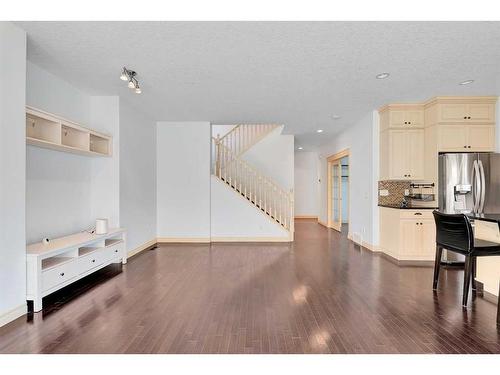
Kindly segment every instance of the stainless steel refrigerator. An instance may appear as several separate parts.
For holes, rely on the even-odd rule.
[[[500,213],[500,154],[492,153],[446,153],[439,155],[439,162],[438,179],[439,190],[438,195],[439,209],[444,212],[451,213]],[[448,261],[460,260],[464,258],[460,255],[457,259],[453,259],[453,253],[448,253],[446,257]]]

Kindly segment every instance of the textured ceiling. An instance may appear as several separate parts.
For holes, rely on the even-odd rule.
[[[435,95],[500,95],[500,22],[142,22],[18,22],[28,33],[28,59],[89,93],[122,96],[157,120],[208,120],[214,123],[269,122],[285,124],[285,133],[296,134],[296,144],[313,149],[356,121],[369,111],[385,103],[423,100]],[[141,95],[134,95],[119,78],[122,65],[136,70],[143,90]],[[390,72],[391,76],[385,80],[374,79],[379,72]],[[474,84],[461,87],[458,82],[474,78]],[[315,133],[318,128],[325,129],[323,134]],[[332,119],[332,115],[343,116],[338,120]]]

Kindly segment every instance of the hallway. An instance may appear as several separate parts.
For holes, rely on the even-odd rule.
[[[294,244],[270,243],[168,244],[135,256],[123,267],[112,265],[45,299],[45,310],[31,318],[22,317],[0,329],[0,353],[491,353],[500,353],[500,335],[495,325],[496,306],[480,298],[474,298],[467,311],[462,310],[460,301],[463,272],[452,270],[443,272],[439,291],[434,295],[432,291],[432,268],[398,267],[384,258],[356,246],[342,234],[326,229],[312,220],[297,220]]]

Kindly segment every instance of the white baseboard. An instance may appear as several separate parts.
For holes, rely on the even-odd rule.
[[[158,244],[159,243],[209,243],[211,242],[210,237],[159,237],[156,239]]]
[[[380,252],[381,250],[378,245],[374,245],[368,242],[363,241],[360,237],[361,236],[354,236],[350,233],[349,232],[347,238],[353,242],[373,252]]]
[[[134,249],[129,251],[127,254],[127,258],[129,258],[139,253],[156,244],[158,239],[154,238],[149,241],[141,245]]]
[[[293,218],[298,219],[318,219],[318,216],[316,215],[297,215]]]
[[[293,240],[289,237],[212,237],[210,242],[292,242]]]
[[[325,227],[329,227],[326,225],[328,224],[318,219],[318,224],[319,224]]]
[[[0,327],[7,324],[24,315],[27,313],[27,305],[28,304],[24,303],[17,307],[0,315]]]

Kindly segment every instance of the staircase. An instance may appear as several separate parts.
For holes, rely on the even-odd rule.
[[[281,125],[269,124],[246,125],[241,124],[235,127],[222,138],[213,138],[215,162],[213,166],[213,175],[243,197],[251,204],[272,220],[288,231],[293,239],[294,222],[293,205],[293,191],[287,191],[270,178],[241,158],[243,153]]]

